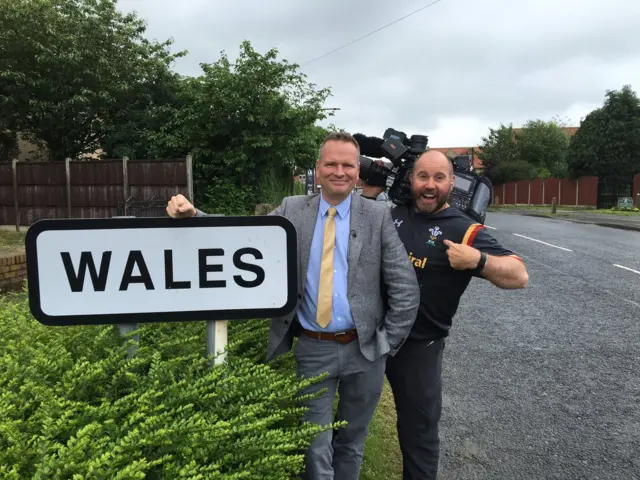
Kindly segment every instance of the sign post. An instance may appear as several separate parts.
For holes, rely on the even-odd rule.
[[[226,358],[226,352],[224,351],[227,345],[228,337],[228,321],[224,320],[206,320],[206,346],[207,356],[211,358],[211,364],[214,365],[223,363]]]
[[[225,350],[228,343],[228,320],[206,320],[205,331],[206,329],[206,350],[207,356],[211,359],[210,364],[213,365],[225,363],[226,354]],[[223,214],[208,214],[209,217],[217,217],[224,216]]]
[[[297,243],[295,227],[285,218],[278,216],[254,216],[240,217],[206,216],[178,220],[169,218],[56,219],[41,220],[31,225],[26,235],[27,276],[29,287],[29,306],[34,317],[44,325],[55,326],[201,321],[207,321],[207,354],[216,353],[226,344],[226,320],[268,318],[286,315],[295,308],[297,292]]]
[[[307,195],[311,195],[316,192],[315,191],[315,169],[308,169],[307,172],[305,180],[305,184],[306,192]]]
[[[126,335],[138,329],[139,325],[136,323],[121,323],[117,325],[117,328],[121,337],[126,337]],[[133,337],[135,344],[128,347],[127,350],[127,358],[131,359],[137,350],[137,346],[139,342],[139,335],[135,334]],[[110,218],[137,218],[134,216],[125,216],[114,216]],[[123,161],[124,161],[126,166],[126,161],[127,157],[124,157]],[[126,167],[125,172],[126,174]]]

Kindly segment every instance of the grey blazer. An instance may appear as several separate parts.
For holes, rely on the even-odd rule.
[[[420,293],[416,275],[405,248],[396,231],[389,208],[385,203],[363,199],[358,195],[352,195],[350,218],[351,229],[357,234],[349,237],[348,272],[348,299],[358,334],[359,345],[364,356],[371,361],[388,354],[393,356],[404,342],[415,321],[419,306]],[[270,215],[281,215],[290,220],[297,231],[298,257],[298,306],[303,297],[313,234],[320,202],[320,194],[287,197]],[[294,334],[292,327],[296,316],[295,310],[287,316],[272,319],[268,342],[267,361],[292,349]],[[384,299],[382,292],[383,287],[387,291]]]

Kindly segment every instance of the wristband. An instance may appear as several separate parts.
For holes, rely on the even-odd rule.
[[[481,256],[479,261],[477,265],[472,271],[474,273],[480,273],[483,269],[485,265],[487,260],[487,256],[485,252],[480,252]]]

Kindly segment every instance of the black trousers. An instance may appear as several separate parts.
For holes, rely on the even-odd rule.
[[[386,374],[393,393],[396,407],[398,436],[403,459],[403,480],[435,480],[437,476],[439,457],[439,437],[438,424],[441,416],[442,398],[442,383],[441,379],[443,350],[445,343],[444,338],[431,342],[407,341],[395,356],[387,358]]]

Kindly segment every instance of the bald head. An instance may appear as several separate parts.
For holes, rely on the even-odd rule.
[[[433,150],[429,150],[419,157],[414,165],[411,175],[411,188],[416,210],[422,213],[427,214],[436,213],[448,207],[448,199],[454,184],[454,175],[453,164],[446,155],[438,151]]]
[[[414,166],[413,170],[414,174],[430,166],[439,169],[444,169],[449,173],[449,177],[453,177],[454,173],[453,168],[453,164],[449,158],[442,152],[435,150],[428,150],[419,156]]]

